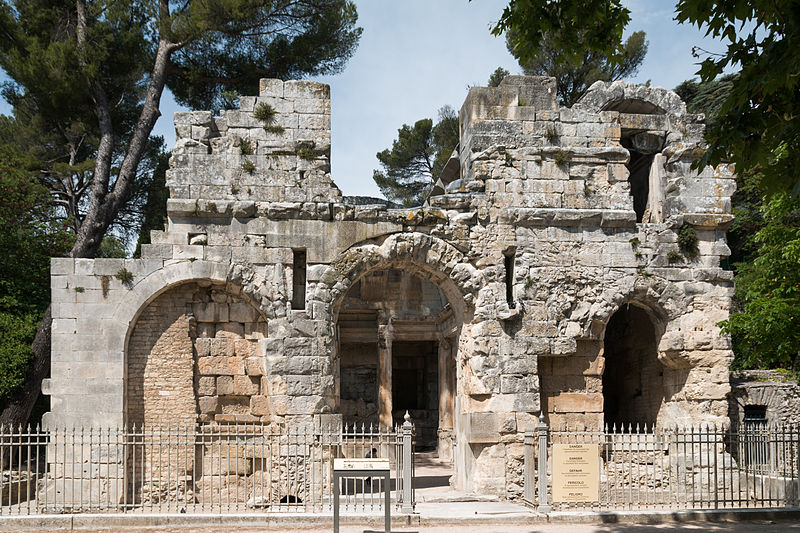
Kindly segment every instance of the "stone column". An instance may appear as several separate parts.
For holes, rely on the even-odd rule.
[[[392,408],[392,350],[393,330],[391,322],[391,317],[386,321],[381,320],[378,327],[378,412],[379,424],[384,427],[393,427]]]
[[[455,339],[440,337],[438,344],[438,379],[439,401],[438,410],[439,414],[438,435],[438,457],[449,462],[453,459],[452,447],[453,443],[455,383],[455,356],[454,349],[456,345]]]

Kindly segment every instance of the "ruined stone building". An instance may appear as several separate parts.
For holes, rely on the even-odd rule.
[[[48,425],[305,424],[321,419],[392,425],[408,410],[417,426],[418,443],[452,459],[458,489],[518,494],[523,435],[544,411],[550,424],[592,425],[637,423],[664,425],[727,421],[731,346],[716,324],[728,316],[733,288],[731,272],[719,266],[729,252],[725,239],[735,185],[730,167],[691,169],[702,153],[703,116],[689,114],[677,95],[661,88],[597,82],[573,109],[557,107],[554,79],[510,76],[497,88],[472,87],[460,112],[460,143],[424,206],[406,209],[347,204],[330,176],[330,88],[315,82],[262,80],[258,97],[242,97],[240,110],[175,114],[177,138],[167,179],[170,195],[166,230],[154,232],[140,259],[54,259],[52,265],[52,376],[43,386],[51,401]],[[266,124],[252,115],[261,102],[276,110],[274,122]]]

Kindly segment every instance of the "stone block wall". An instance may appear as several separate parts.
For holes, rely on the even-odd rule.
[[[753,406],[764,408],[765,419],[768,424],[789,424],[796,425],[800,424],[800,387],[797,382],[796,378],[785,372],[764,370],[734,371],[731,378],[730,411],[731,423],[740,428],[747,408]]]
[[[330,177],[329,88],[319,83],[264,80],[258,97],[241,97],[240,108],[219,114],[196,112],[176,115],[177,140],[169,174],[168,227],[155,233],[138,260],[52,260],[53,376],[43,384],[52,404],[47,424],[123,425],[131,422],[137,389],[130,376],[147,374],[153,391],[167,390],[168,380],[158,381],[172,366],[187,374],[191,340],[198,423],[268,421],[289,424],[310,424],[319,415],[342,414],[340,318],[348,291],[371,272],[400,270],[435,286],[447,311],[437,316],[434,340],[453,348],[455,362],[454,423],[456,485],[463,490],[492,492],[511,497],[519,495],[523,436],[544,409],[551,423],[601,425],[605,420],[606,325],[624,305],[643,310],[656,337],[648,349],[664,398],[652,406],[658,425],[728,420],[730,343],[715,324],[727,318],[733,287],[731,273],[720,268],[720,259],[730,254],[725,241],[734,184],[731,167],[693,171],[690,164],[702,155],[702,117],[688,114],[675,94],[660,88],[596,83],[573,109],[557,109],[553,79],[508,77],[499,88],[473,88],[460,112],[461,143],[449,176],[423,206],[406,209],[346,204]],[[225,301],[195,299],[195,288],[224,287]],[[681,227],[696,233],[696,254],[677,246]],[[252,116],[262,102],[276,111],[274,123],[265,124]],[[237,317],[248,301],[262,318]],[[305,297],[293,294],[305,275]],[[243,139],[249,141],[253,155],[242,154]]]

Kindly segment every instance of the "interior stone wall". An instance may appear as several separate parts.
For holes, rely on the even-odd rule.
[[[256,309],[228,286],[207,282],[194,282],[179,285],[162,293],[143,310],[133,329],[128,347],[127,406],[129,424],[150,426],[169,425],[191,426],[198,423],[270,422],[269,379],[265,376],[263,355],[259,355],[256,341],[266,333],[265,324]]]

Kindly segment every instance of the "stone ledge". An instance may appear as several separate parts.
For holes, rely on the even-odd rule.
[[[613,227],[633,227],[636,223],[636,213],[632,210],[575,209],[555,208],[510,208],[500,210],[497,223],[525,226],[590,226]]]

